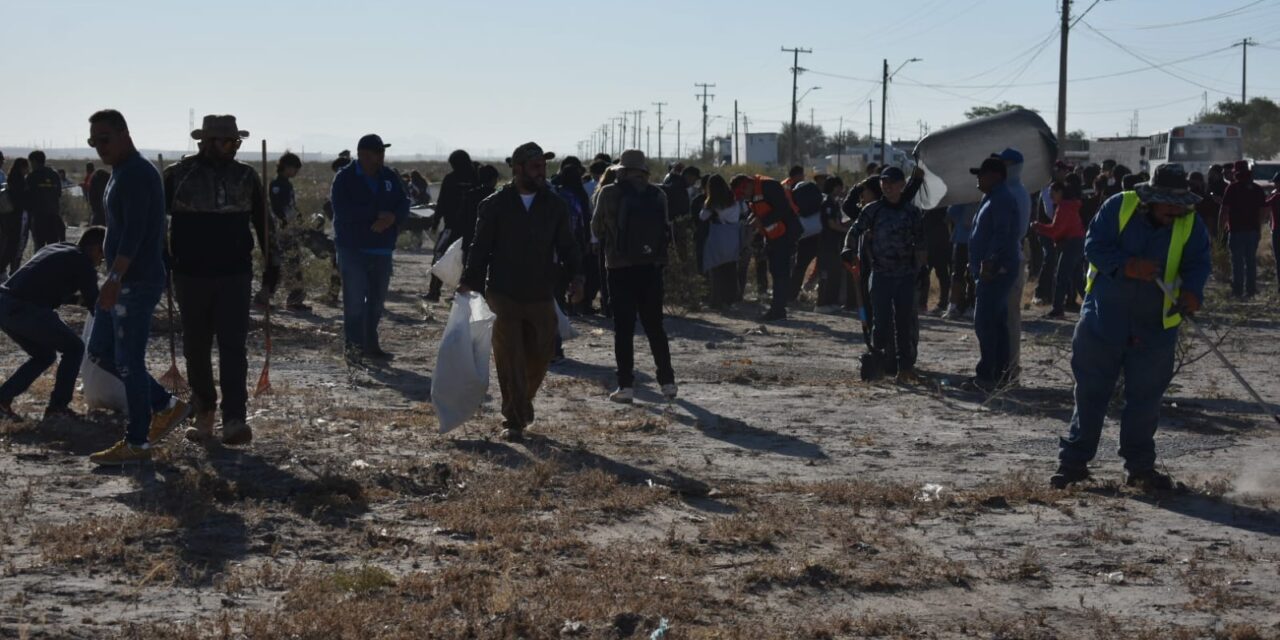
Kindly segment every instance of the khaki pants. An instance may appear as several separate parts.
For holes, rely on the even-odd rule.
[[[496,316],[493,328],[493,352],[502,398],[502,413],[507,427],[524,428],[534,421],[533,399],[543,380],[554,355],[558,321],[551,299],[528,303],[517,302],[497,292],[489,292],[486,296],[487,303]]]

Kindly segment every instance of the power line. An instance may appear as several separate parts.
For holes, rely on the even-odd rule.
[[[1158,63],[1154,63],[1103,33],[1100,32],[1087,22],[1083,22],[1084,25],[1100,37],[1129,55],[1145,63],[1169,76],[1189,83],[1204,89],[1213,91],[1217,93],[1228,93],[1221,90],[1178,75],[1165,68],[1168,64],[1162,65]]]
[[[1266,2],[1266,0],[1256,0],[1240,7],[1200,18],[1170,23],[1125,28],[1125,29],[1139,31],[1163,29],[1191,25],[1200,25],[1205,22],[1229,18],[1238,16],[1250,8]],[[1112,29],[1108,31],[1115,31],[1119,29]]]

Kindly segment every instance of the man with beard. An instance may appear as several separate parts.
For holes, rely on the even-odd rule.
[[[262,181],[252,166],[234,160],[247,131],[239,130],[234,115],[205,115],[201,128],[190,132],[200,151],[165,169],[166,204],[171,217],[170,244],[174,274],[174,289],[183,321],[183,347],[196,422],[185,434],[192,442],[205,443],[212,438],[218,399],[212,367],[212,350],[215,340],[218,348],[223,444],[238,445],[250,443],[253,434],[247,423],[247,343],[253,269],[253,227],[267,224]]]
[[[525,430],[535,420],[533,402],[554,354],[558,323],[553,298],[562,267],[569,275],[570,302],[580,302],[584,283],[579,247],[573,236],[570,217],[563,200],[551,191],[546,180],[546,164],[555,154],[546,153],[536,143],[530,142],[518,146],[511,156],[513,181],[483,201],[479,210],[474,237],[458,293],[482,292],[496,317],[493,326],[493,352],[502,397],[503,439],[521,441]]]

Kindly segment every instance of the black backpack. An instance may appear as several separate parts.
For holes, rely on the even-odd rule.
[[[797,208],[799,217],[809,217],[820,212],[824,198],[819,186],[813,182],[806,181],[796,185],[792,192],[792,198]]]
[[[620,197],[618,216],[618,234],[616,251],[630,261],[638,263],[650,263],[666,260],[669,239],[669,229],[662,205],[662,192],[657,186],[647,185],[640,191],[626,181],[619,183]]]

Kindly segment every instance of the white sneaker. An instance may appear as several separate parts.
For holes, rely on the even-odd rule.
[[[609,399],[613,402],[623,404],[632,404],[634,400],[634,392],[632,388],[622,388],[620,387],[609,395]]]
[[[678,388],[675,383],[669,383],[667,384],[661,385],[661,391],[664,397],[671,401],[677,398]]]

